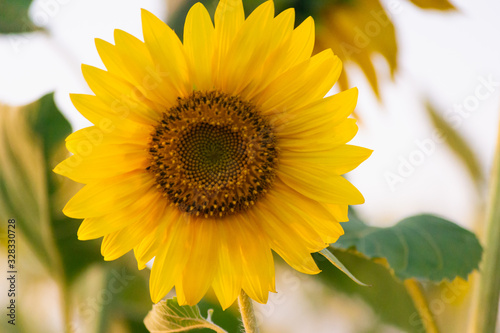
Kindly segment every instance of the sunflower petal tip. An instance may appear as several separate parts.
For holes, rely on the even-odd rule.
[[[153,293],[153,291],[150,287],[151,291],[150,296],[153,303],[155,304],[161,301],[163,297],[162,295],[161,297],[161,295],[157,293]]]

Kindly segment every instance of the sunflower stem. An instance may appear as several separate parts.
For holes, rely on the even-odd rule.
[[[475,332],[492,333],[496,332],[496,322],[497,318],[500,294],[500,190],[500,130],[499,130],[494,164],[490,183],[491,188],[490,193],[488,215],[487,214],[486,227],[485,252],[483,256],[479,285],[479,291],[477,297],[474,322],[475,328]]]
[[[253,306],[251,298],[242,290],[238,298],[238,302],[242,319],[243,326],[246,333],[259,333],[259,330],[257,324]]]
[[[427,333],[439,333],[438,327],[432,314],[427,303],[425,296],[421,287],[418,281],[414,279],[407,279],[404,281],[404,285],[409,294],[412,299],[415,306],[423,322],[425,329]]]

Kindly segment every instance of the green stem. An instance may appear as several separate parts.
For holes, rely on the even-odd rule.
[[[423,322],[425,329],[426,333],[438,333],[439,331],[437,325],[433,316],[428,306],[427,301],[418,281],[414,279],[408,279],[404,281],[404,285],[409,294],[412,299],[415,306]]]
[[[496,329],[496,322],[498,310],[500,291],[500,191],[500,130],[499,132],[495,158],[492,175],[488,215],[486,223],[486,232],[485,251],[481,268],[480,273],[479,289],[478,300],[476,304],[475,328],[475,332],[490,333],[494,333]]]
[[[256,320],[252,302],[251,298],[242,290],[241,291],[238,300],[240,311],[242,318],[243,325],[246,333],[259,333],[259,331]]]

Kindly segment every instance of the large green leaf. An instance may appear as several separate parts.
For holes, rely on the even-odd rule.
[[[431,215],[420,215],[407,218],[391,227],[383,228],[368,226],[351,214],[350,221],[344,224],[345,234],[332,246],[343,249],[354,249],[368,258],[385,258],[395,276],[401,279],[415,278],[439,282],[445,279],[453,280],[457,276],[467,279],[468,274],[477,268],[481,258],[482,248],[475,235],[469,231],[451,222],[439,217]]]
[[[380,321],[384,323],[393,325],[398,327],[406,332],[420,332],[420,327],[412,326],[408,319],[413,317],[416,321],[420,318],[414,305],[403,284],[399,281],[384,267],[367,258],[350,251],[335,249],[331,251],[347,266],[354,275],[364,282],[370,285],[369,287],[362,286],[352,282],[352,280],[342,272],[328,262],[324,257],[319,254],[313,254],[314,258],[322,272],[318,276],[319,280],[327,287],[333,290],[337,293],[342,293],[354,298],[361,299],[369,305],[378,316]]]
[[[211,312],[210,310],[207,319],[202,316],[198,307],[199,306],[180,306],[177,302],[177,298],[175,297],[172,299],[168,299],[155,304],[144,320],[145,325],[150,332],[155,333],[162,333],[185,332],[193,329],[208,328],[219,333],[227,333],[226,331],[211,321]]]
[[[20,33],[32,31],[36,29],[36,28],[29,18],[28,15],[28,9],[31,4],[32,0],[0,0],[0,33]]]

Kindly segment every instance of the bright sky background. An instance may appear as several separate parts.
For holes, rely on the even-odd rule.
[[[352,143],[375,149],[372,157],[348,176],[366,197],[366,203],[358,209],[370,224],[390,225],[407,216],[424,212],[439,214],[472,229],[478,196],[465,170],[444,144],[437,143],[429,155],[421,153],[416,141],[425,142],[432,138],[432,127],[420,100],[427,98],[437,105],[443,113],[453,112],[454,105],[473,102],[478,90],[485,95],[487,87],[479,88],[482,79],[497,82],[489,96],[483,98],[467,116],[461,116],[455,112],[456,128],[467,140],[478,156],[485,173],[489,175],[498,128],[500,104],[500,19],[500,2],[492,0],[475,1],[451,0],[460,11],[446,14],[418,9],[405,0],[382,0],[384,4],[399,2],[402,10],[392,16],[397,31],[400,69],[394,81],[386,80],[382,82],[382,103],[378,102],[362,75],[358,75],[352,80],[359,89],[358,112],[362,119],[359,134]],[[162,18],[166,17],[166,4],[164,0],[86,0],[36,0],[31,9],[31,17],[50,31],[51,38],[41,33],[19,37],[0,36],[0,102],[18,105],[34,101],[44,94],[55,90],[57,104],[70,120],[75,130],[91,124],[78,113],[69,100],[69,92],[90,92],[83,80],[80,70],[80,63],[103,67],[94,45],[95,36],[112,42],[114,28],[120,28],[141,38],[140,7],[146,8]],[[396,175],[403,162],[412,158],[424,157],[419,165],[392,188],[386,180],[388,171]],[[388,68],[382,59],[377,59],[381,73],[388,73]]]

